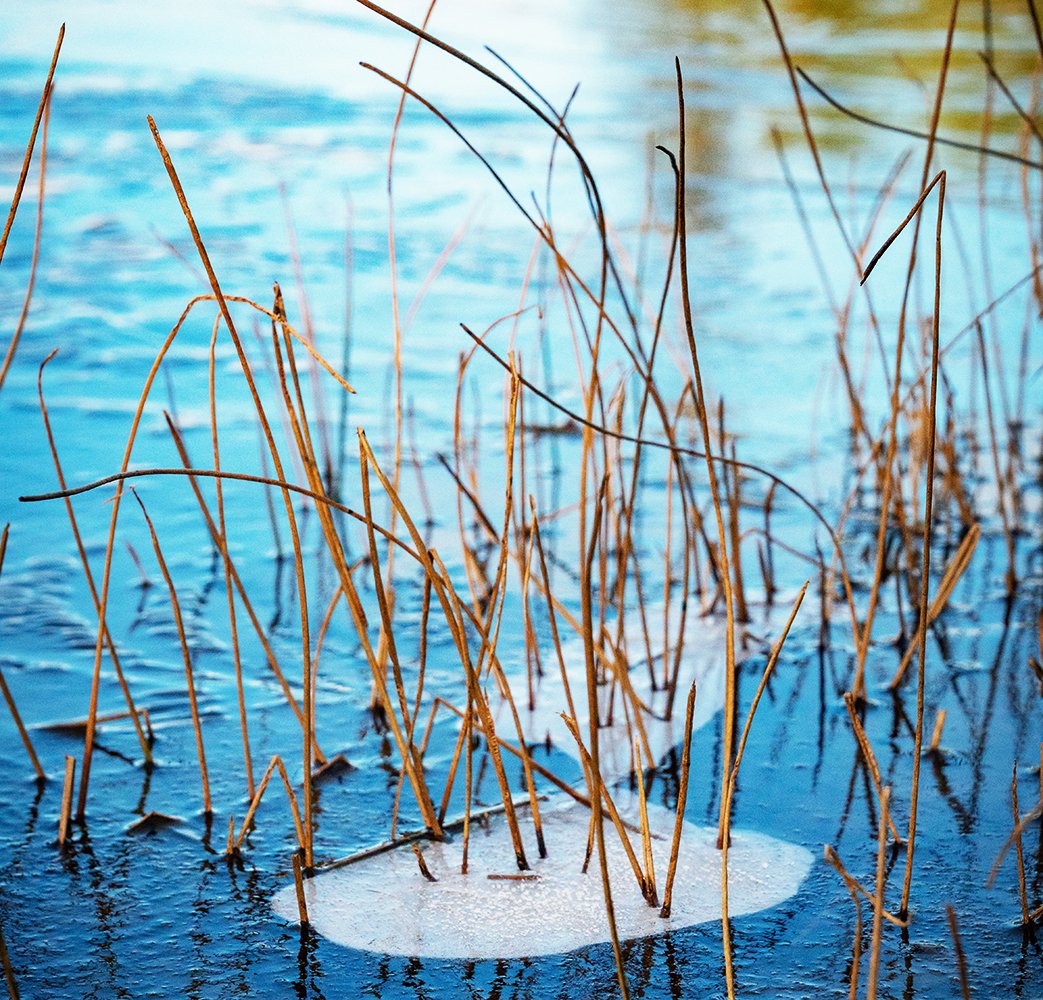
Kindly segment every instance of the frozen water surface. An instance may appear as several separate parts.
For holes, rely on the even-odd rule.
[[[343,946],[397,955],[467,959],[512,958],[560,953],[610,940],[604,897],[596,852],[586,873],[581,872],[589,828],[589,810],[568,800],[548,806],[542,814],[549,857],[539,860],[531,844],[526,843],[533,879],[502,878],[519,875],[507,823],[502,816],[472,828],[467,875],[460,874],[463,849],[462,834],[447,842],[421,842],[425,862],[436,883],[423,877],[413,852],[406,845],[320,874],[304,882],[309,918],[315,930]],[[670,918],[663,918],[643,900],[620,840],[606,819],[606,852],[619,934],[626,939],[639,938],[721,918],[721,853],[716,848],[716,830],[684,823]],[[729,912],[734,917],[775,906],[793,895],[808,872],[813,858],[807,850],[760,833],[735,831],[729,854]],[[674,821],[673,812],[653,805],[648,811],[659,887],[664,885]],[[291,921],[299,919],[295,889],[291,883],[274,897],[274,911]],[[527,839],[532,840],[528,813],[518,816]],[[641,839],[632,833],[637,850]]]

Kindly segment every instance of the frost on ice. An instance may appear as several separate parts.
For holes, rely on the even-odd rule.
[[[589,810],[567,800],[543,811],[548,858],[530,857],[532,879],[498,878],[519,875],[506,822],[498,815],[486,828],[472,826],[468,875],[460,875],[462,836],[450,842],[423,842],[424,860],[437,883],[423,877],[411,849],[401,847],[324,873],[304,882],[309,916],[315,930],[343,946],[389,954],[441,958],[489,959],[557,954],[610,939],[596,853],[586,874],[581,873],[589,826]],[[615,830],[609,826],[604,835],[620,937],[638,938],[720,918],[721,853],[716,849],[716,830],[686,823],[682,837],[671,917],[665,919],[643,899]],[[774,906],[793,895],[810,868],[811,856],[804,848],[749,831],[736,830],[729,853],[729,911],[734,917]],[[663,886],[674,819],[672,811],[650,805],[649,818],[655,846],[658,885]],[[275,912],[290,920],[297,920],[297,901],[292,883],[274,897]]]

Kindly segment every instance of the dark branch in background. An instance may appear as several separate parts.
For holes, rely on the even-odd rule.
[[[842,114],[862,124],[894,133],[929,142],[933,138],[929,133],[892,124],[872,118],[845,106],[832,96],[802,69],[797,66],[796,71],[804,82],[831,106]],[[1043,170],[1043,163],[1038,162],[1009,152],[941,136],[934,136],[933,141],[937,144],[997,158],[1036,170]]]

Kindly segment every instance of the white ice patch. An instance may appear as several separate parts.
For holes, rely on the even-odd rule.
[[[426,880],[410,847],[400,847],[315,876],[304,883],[309,916],[313,928],[331,940],[351,948],[396,955],[465,959],[515,958],[560,953],[610,940],[596,850],[587,873],[580,872],[588,836],[590,811],[567,800],[548,805],[543,820],[549,857],[540,860],[531,848],[531,821],[524,809],[518,816],[525,829],[532,879],[492,878],[488,876],[519,876],[507,824],[499,815],[487,827],[472,826],[468,875],[461,875],[462,835],[449,842],[421,842],[424,859],[436,882]],[[684,823],[671,917],[663,918],[645,902],[615,830],[606,820],[605,842],[618,931],[623,939],[639,938],[721,918],[721,852],[716,849],[716,830]],[[776,906],[795,893],[813,861],[808,850],[758,833],[736,830],[729,853],[729,912],[734,917]],[[674,820],[672,811],[650,805],[649,812],[659,893],[663,892]],[[292,883],[274,896],[274,911],[288,920],[298,920],[296,893]],[[631,834],[635,849],[640,853],[640,836]]]
[[[461,875],[462,834],[446,842],[421,841],[425,861],[436,882],[426,880],[410,847],[400,846],[321,873],[304,882],[309,918],[316,931],[344,946],[388,954],[438,958],[487,959],[557,954],[609,940],[604,894],[596,852],[585,875],[581,871],[589,830],[590,811],[563,798],[541,806],[548,858],[538,859],[527,808],[518,811],[533,879],[502,878],[519,874],[506,820],[496,815],[487,826],[472,824],[468,875]],[[641,713],[649,751],[656,762],[683,741],[685,699],[693,679],[698,686],[693,730],[707,724],[724,706],[725,626],[720,617],[689,614],[672,718],[664,722],[668,694],[662,686],[665,660],[661,643],[650,650],[657,681],[653,690],[644,641],[637,628],[627,628],[624,643],[631,666],[627,675],[634,694],[653,714]],[[721,852],[716,849],[716,830],[684,824],[670,918],[646,904],[616,831],[605,816],[605,841],[617,926],[622,939],[635,939],[721,918]],[[739,916],[775,906],[794,895],[812,865],[808,850],[752,831],[734,830],[729,855],[729,914]],[[619,684],[603,684],[598,689],[601,773],[621,813],[633,824],[638,819],[632,795],[616,784],[633,769],[632,701],[625,707]],[[539,743],[549,736],[556,748],[578,759],[576,743],[559,715],[569,707],[555,655],[544,656],[544,676],[537,681],[533,709],[526,705],[524,681],[512,683],[527,742]],[[659,806],[648,805],[658,891],[664,891],[675,813]],[[563,648],[579,729],[586,739],[588,723],[582,642],[572,641]],[[752,608],[758,633],[773,641],[787,608]],[[508,709],[490,685],[498,736],[512,743],[518,738]],[[291,883],[273,898],[274,911],[289,920],[299,919],[295,889]],[[631,844],[641,859],[641,836],[631,831]]]

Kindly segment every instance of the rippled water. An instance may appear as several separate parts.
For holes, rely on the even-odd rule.
[[[413,42],[363,8],[321,0],[135,6],[96,0],[70,5],[47,1],[0,13],[0,203],[12,190],[59,21],[69,23],[51,113],[41,259],[30,319],[0,397],[0,522],[12,525],[0,589],[0,666],[30,726],[85,716],[97,623],[61,503],[18,504],[56,482],[35,396],[38,363],[57,346],[44,383],[67,480],[83,483],[118,469],[134,403],[157,347],[190,298],[208,290],[145,120],[151,114],[166,140],[224,288],[266,302],[277,279],[296,318],[303,288],[319,348],[339,366],[350,311],[349,377],[358,389],[345,420],[331,391],[329,435],[350,503],[357,478],[353,426],[364,425],[378,448],[388,441],[393,372],[385,169],[397,91],[358,62],[404,74]],[[81,753],[79,737],[33,727],[34,743],[53,781],[36,786],[13,725],[0,722],[0,923],[23,996],[588,997],[616,988],[607,945],[548,959],[472,963],[387,957],[340,948],[274,916],[269,899],[287,880],[294,833],[280,789],[266,799],[241,863],[222,857],[228,815],[246,811],[222,575],[187,487],[171,480],[139,480],[178,586],[195,665],[216,811],[212,829],[204,823],[183,672],[166,596],[139,511],[124,505],[108,620],[136,698],[152,712],[158,768],[147,773],[127,722],[102,727],[92,780],[88,826],[64,854],[55,847],[63,755]],[[599,180],[616,239],[653,289],[662,270],[673,182],[653,146],[677,146],[673,56],[679,56],[686,79],[690,269],[703,364],[711,392],[724,397],[742,455],[777,470],[835,514],[850,486],[846,404],[835,368],[833,311],[852,275],[805,147],[778,47],[759,5],[667,1],[443,3],[431,19],[434,32],[491,64],[487,43],[559,107],[581,83],[568,119]],[[1017,539],[1022,585],[1013,603],[1003,593],[1004,545],[995,510],[983,503],[984,540],[930,651],[926,718],[947,707],[946,755],[924,766],[912,928],[885,937],[881,995],[920,999],[956,995],[956,962],[943,907],[956,907],[975,990],[1030,999],[1043,993],[1041,949],[1018,929],[1017,877],[1009,858],[992,889],[984,881],[1012,825],[1008,789],[1013,761],[1035,762],[1041,737],[1038,689],[1029,669],[1042,581],[1038,532]],[[435,456],[452,448],[452,401],[465,324],[479,330],[518,307],[535,238],[482,166],[446,127],[416,105],[406,109],[393,177],[401,300],[426,292],[405,337],[404,396],[414,411],[415,447],[435,514],[432,539],[450,554],[456,534],[454,491]],[[840,699],[851,672],[844,640],[821,656],[814,610],[795,634],[753,728],[734,822],[819,851],[833,843],[859,879],[872,883],[876,813]],[[779,5],[792,56],[836,96],[869,115],[924,129],[948,13],[938,5],[793,3]],[[320,787],[316,843],[321,858],[341,857],[388,836],[398,760],[369,713],[370,680],[346,622],[331,630],[320,667],[318,740],[328,752],[343,751],[355,769]],[[948,178],[944,341],[1032,267],[1018,166],[993,160],[981,181],[976,154],[942,150]],[[835,871],[818,862],[796,897],[776,909],[734,921],[739,995],[846,997],[854,906]],[[544,199],[551,136],[498,89],[440,53],[423,51],[413,80],[494,163],[522,200]],[[923,148],[906,138],[860,127],[806,95],[843,219],[861,233],[886,175],[906,149],[914,149],[871,245],[877,245],[915,198]],[[209,455],[205,362],[214,314],[203,306],[186,325],[153,394],[134,462],[176,466],[161,410],[175,411],[193,456]],[[293,579],[253,489],[228,489],[238,564],[281,658],[300,656]],[[627,946],[634,991],[648,997],[724,995],[719,928],[709,924]],[[986,96],[980,9],[962,12],[940,134],[977,143]],[[908,795],[912,692],[895,701],[881,690],[897,654],[881,642],[870,659],[874,702],[866,723],[889,783]],[[255,769],[277,751],[300,764],[299,736],[256,640],[243,634]],[[466,396],[467,424],[483,428],[481,479],[491,498],[502,492],[501,371],[479,357]],[[1023,4],[991,4],[995,63],[1027,106],[1038,58]],[[260,472],[257,437],[227,344],[218,359],[225,466]],[[34,170],[0,272],[0,325],[4,344],[20,312],[33,245]],[[1036,313],[1023,291],[985,321],[1008,353],[1008,378],[994,403],[1018,407],[1017,343]],[[572,346],[540,352],[531,315],[519,327],[523,356],[562,400],[577,404]],[[714,823],[720,721],[696,740],[689,818]],[[1019,381],[1027,419],[1025,521],[1039,529],[1039,372]],[[552,206],[559,233],[590,237],[589,213],[560,150]],[[541,502],[568,502],[576,442],[564,438],[532,476]],[[88,553],[100,572],[111,492],[96,492],[75,502]],[[776,127],[829,276],[824,292],[770,137]],[[951,354],[956,408],[983,407],[965,336]],[[1018,152],[1022,130],[1009,104],[995,94],[990,144]],[[897,309],[897,261],[873,279],[888,346]],[[1037,825],[1026,836],[1030,905],[1042,901],[1043,841]],[[778,528],[808,548],[815,527],[796,504],[779,504]],[[452,750],[453,726],[443,719],[426,762],[440,788]],[[151,808],[186,820],[154,834],[127,835],[125,827]],[[403,586],[398,613],[408,642],[419,632],[420,594]],[[433,636],[435,682],[456,685],[447,635]],[[672,806],[677,772],[666,760],[653,794]],[[105,664],[100,709],[118,711],[121,695]],[[553,747],[544,762],[580,782],[579,767]],[[677,368],[663,367],[664,385],[681,388],[684,345],[675,337]],[[867,363],[867,397],[876,420],[887,406]],[[754,655],[740,675],[744,704],[764,663]],[[424,282],[456,235],[461,239],[429,293]],[[1035,801],[1036,773],[1021,768],[1023,812]],[[315,609],[330,597],[333,576],[317,569]],[[504,658],[522,659],[519,628],[504,635]],[[805,567],[778,555],[789,586],[800,585]],[[575,559],[567,522],[557,539],[564,562]],[[298,240],[302,282],[296,280],[288,214]],[[414,506],[423,502],[411,470],[403,488]],[[566,601],[578,600],[564,566],[558,578]],[[888,605],[878,635],[897,626]],[[124,542],[143,560],[146,587]],[[979,217],[979,183],[990,207]]]

